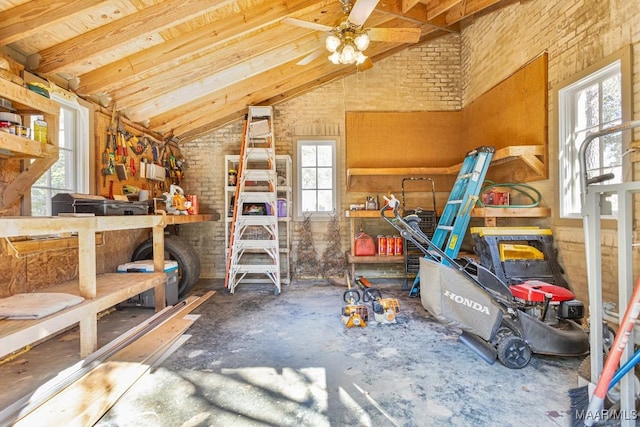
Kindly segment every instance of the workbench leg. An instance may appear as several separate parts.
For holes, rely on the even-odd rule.
[[[80,354],[81,358],[84,358],[97,350],[97,315],[95,312],[91,312],[81,317],[79,324],[80,344]]]
[[[154,271],[157,272],[164,272],[164,229],[161,227],[153,227],[153,249]],[[154,298],[155,306],[155,311],[157,312],[161,310],[166,306],[165,287],[164,282],[160,285],[155,286]]]

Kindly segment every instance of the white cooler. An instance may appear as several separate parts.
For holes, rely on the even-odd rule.
[[[165,285],[165,297],[167,305],[175,305],[178,301],[178,265],[177,261],[169,260],[165,260],[164,271],[167,276],[167,281]],[[155,307],[155,293],[153,288],[133,297],[118,305],[125,307],[128,306],[149,307]],[[154,272],[153,260],[142,260],[119,265],[117,269],[118,273],[143,272]]]

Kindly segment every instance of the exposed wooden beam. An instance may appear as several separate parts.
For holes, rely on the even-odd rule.
[[[443,16],[442,17],[438,16],[433,19],[429,19],[427,12],[427,5],[420,3],[415,4],[413,7],[405,12],[403,10],[402,0],[387,0],[378,4],[376,11],[381,12],[399,19],[421,25],[427,25],[435,27],[439,29],[451,32],[459,32],[458,28],[449,28]]]
[[[453,7],[463,2],[463,0],[431,0],[427,5],[427,19],[433,19],[448,11]]]
[[[0,13],[0,45],[6,45],[26,38],[38,33],[39,30],[45,27],[59,22],[70,17],[84,12],[94,6],[104,1],[102,0],[73,0],[69,1],[61,0],[32,0],[1,12]]]
[[[320,2],[311,0],[296,0],[283,4],[279,3],[274,5],[269,2],[263,2],[248,10],[242,9],[232,16],[228,16],[209,25],[197,29],[163,43],[118,60],[80,76],[80,85],[77,93],[86,94],[108,92],[116,88],[129,84],[133,81],[139,81],[150,73],[154,74],[174,67],[175,63],[183,58],[196,55],[200,52],[213,49],[230,38],[237,37],[249,31],[260,29],[282,19],[283,15],[301,12],[311,9],[315,9],[336,0],[325,0]]]
[[[220,78],[215,78],[217,87],[227,86],[231,82],[236,82],[239,76],[247,76],[251,71],[255,72],[259,63],[266,67],[282,64],[294,57],[300,57],[316,49],[322,48],[322,33],[316,32],[309,34],[309,30],[297,27],[281,26],[280,32],[273,30],[265,32],[265,36],[261,37],[261,32],[257,33],[255,37],[245,38],[237,43],[229,43],[210,54],[195,58],[188,62],[149,77],[142,79],[120,89],[112,91],[111,95],[119,102],[126,104],[130,109],[135,111],[139,107],[176,92],[188,93],[187,88],[197,81],[212,80],[211,76],[218,75]],[[151,96],[147,93],[147,87],[155,87],[159,88]],[[200,96],[204,92],[197,92],[196,96]],[[272,39],[272,35],[280,36]],[[226,78],[220,77],[226,74]]]
[[[452,7],[445,15],[445,21],[447,25],[451,25],[460,21],[502,1],[500,0],[465,0]]]
[[[407,11],[414,7],[416,4],[420,2],[420,0],[402,0],[402,13],[407,13]]]
[[[164,132],[173,129],[181,140],[191,139],[225,123],[233,117],[240,117],[247,106],[265,103],[265,100],[284,100],[278,96],[284,93],[290,93],[300,86],[310,90],[337,78],[356,72],[356,66],[336,66],[327,60],[319,61],[317,65],[298,66],[295,59],[279,67],[243,81],[241,91],[235,85],[213,93],[208,96],[196,100],[171,113],[153,117],[151,121],[151,127],[157,127]],[[372,55],[380,54],[397,46],[380,45],[376,47],[371,47],[368,53]]]
[[[179,24],[237,1],[237,0],[167,0],[127,16],[46,49],[38,53],[42,59],[35,72],[42,74],[56,73],[67,70],[75,64],[81,61],[85,62],[96,56],[112,50],[127,43],[134,39],[141,39],[148,35]]]
[[[240,79],[249,77],[279,66],[294,59],[299,59],[318,49],[324,49],[323,41],[325,33],[287,25],[280,25],[279,28],[267,30],[264,36],[259,32],[252,37],[233,44],[229,44],[211,54],[193,60],[183,66],[170,71],[171,79],[167,79],[167,73],[160,74],[113,93],[118,102],[130,107],[129,117],[136,122],[169,110],[176,100],[192,99],[236,83]],[[155,91],[152,97],[145,91],[147,87],[164,87],[168,88]],[[372,21],[375,25],[382,23],[387,17],[381,16]]]
[[[129,118],[134,121],[142,121],[155,114],[171,111],[176,104],[184,100],[206,95],[213,92],[219,88],[226,88],[247,78],[254,76],[281,65],[285,61],[296,60],[321,46],[320,37],[312,35],[298,46],[294,43],[290,43],[274,51],[268,51],[246,61],[225,69],[218,73],[201,78],[162,96],[155,98],[138,106]]]

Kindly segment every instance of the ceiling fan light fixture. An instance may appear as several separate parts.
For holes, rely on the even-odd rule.
[[[366,54],[365,56],[361,51],[358,51],[356,54],[356,61],[355,61],[357,65],[364,63],[367,58]]]
[[[344,46],[340,54],[341,58],[341,63],[348,64],[354,63],[356,59],[356,49],[353,45],[349,43]]]
[[[342,42],[339,37],[333,34],[331,34],[326,38],[325,43],[326,49],[330,52],[335,52],[342,43]]]
[[[334,51],[328,58],[332,63],[336,65],[340,64],[340,54],[336,51]]]
[[[367,49],[369,45],[370,41],[369,37],[366,33],[362,33],[362,34],[357,35],[354,40],[354,43],[356,47],[359,51],[363,51]]]

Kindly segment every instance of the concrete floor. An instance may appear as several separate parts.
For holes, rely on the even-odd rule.
[[[345,328],[340,319],[344,288],[324,281],[295,282],[284,287],[281,295],[274,296],[270,285],[239,284],[234,295],[224,294],[222,281],[201,280],[192,292],[199,295],[210,289],[218,292],[192,313],[202,315],[187,333],[193,336],[157,369],[145,376],[98,422],[98,426],[419,426],[570,426],[568,390],[575,387],[580,358],[534,356],[528,366],[520,370],[511,370],[498,363],[489,365],[456,339],[459,331],[439,324],[422,308],[419,298],[409,298],[407,291],[400,291],[401,282],[372,280],[385,296],[399,298],[401,311],[396,324],[383,325],[372,322],[365,328]],[[15,360],[0,366],[0,376],[10,384],[22,383],[24,388],[37,377],[37,354],[51,354],[45,346],[55,346],[71,362],[77,343],[61,338],[46,343]],[[103,321],[116,326],[111,335],[130,322],[152,314],[152,310],[128,309],[107,316]],[[17,398],[23,394],[4,386],[0,404],[6,403],[12,392]],[[71,342],[71,350],[63,350],[65,342]]]

